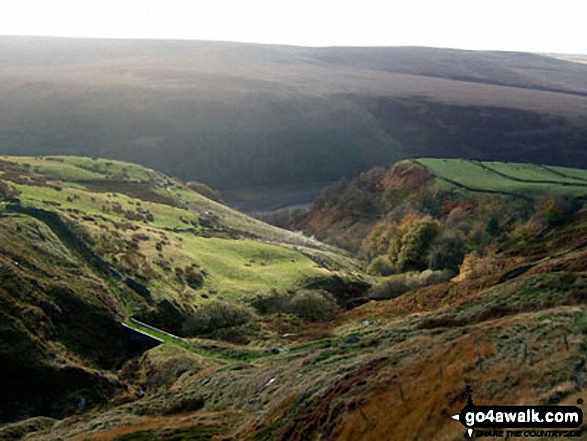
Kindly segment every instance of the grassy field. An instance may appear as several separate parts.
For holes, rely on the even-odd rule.
[[[90,214],[102,214],[107,217],[121,219],[125,216],[102,212],[104,204],[118,202],[126,209],[133,206],[148,210],[153,209],[158,215],[155,219],[155,225],[164,228],[191,228],[190,221],[197,220],[198,216],[210,216],[224,227],[252,234],[262,240],[279,242],[293,245],[315,247],[328,251],[327,246],[295,233],[271,226],[202,196],[190,190],[178,182],[170,179],[161,174],[138,165],[116,161],[75,157],[24,157],[0,156],[0,160],[8,161],[22,166],[19,173],[40,175],[50,181],[51,185],[29,185],[22,183],[15,184],[30,201],[41,204],[45,201],[56,202],[65,209],[78,209]],[[146,186],[140,187],[133,183],[145,182]],[[54,189],[59,184],[63,184],[60,190]],[[157,203],[166,197],[166,203]],[[187,219],[187,223],[179,219]]]
[[[539,165],[518,163],[481,162],[458,159],[444,159],[422,158],[415,160],[426,167],[439,178],[446,178],[458,185],[464,186],[471,190],[501,192],[533,198],[538,198],[548,195],[555,195],[579,197],[587,197],[587,187],[581,177],[585,175],[585,170],[561,167],[551,167],[557,174]]]
[[[583,169],[577,169],[562,167],[552,166],[547,167],[555,172],[564,174],[567,176],[583,181],[587,181],[587,170]]]
[[[155,300],[171,299],[188,309],[209,297],[245,301],[252,296],[272,290],[298,289],[318,279],[333,276],[332,268],[357,273],[359,265],[343,253],[305,236],[268,225],[206,198],[190,190],[182,184],[141,166],[107,160],[71,157],[37,158],[33,157],[2,157],[4,176],[20,193],[21,204],[56,212],[69,222],[103,256],[124,273],[137,277],[150,289]],[[184,274],[193,265],[202,276],[198,284],[187,284]],[[328,269],[323,266],[325,261],[330,262]]]
[[[102,161],[90,158],[67,156],[35,157],[22,157],[14,156],[9,158],[11,162],[14,162],[30,168],[30,170],[56,180],[77,181],[86,181],[110,179],[124,180],[130,182],[138,182],[151,179],[149,173],[144,167],[134,164],[114,160]]]
[[[558,173],[553,168],[545,167],[536,164],[520,163],[488,162],[481,162],[483,166],[488,167],[490,171],[493,170],[518,180],[532,181],[538,183],[543,182],[566,183],[581,187],[587,182],[574,178],[574,176],[580,176],[581,173],[587,174],[587,170],[575,169],[562,167]]]
[[[224,239],[205,239],[195,237],[184,241],[184,249],[187,255],[199,262],[213,274],[218,275],[213,287],[220,293],[233,299],[272,289],[283,290],[289,288],[299,288],[303,282],[319,276],[326,276],[328,272],[318,267],[313,261],[297,252],[274,245],[245,240],[235,242]]]

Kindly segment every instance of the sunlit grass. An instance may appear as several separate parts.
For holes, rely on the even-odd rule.
[[[279,246],[247,240],[240,240],[236,241],[216,238],[205,238],[192,236],[184,238],[183,246],[184,256],[190,256],[212,275],[207,283],[213,285],[218,294],[231,299],[237,299],[268,291],[272,289],[282,290],[300,287],[306,282],[314,277],[328,275],[327,271],[317,266],[313,261],[297,252]]]
[[[479,163],[461,159],[449,159],[421,158],[416,161],[425,166],[438,177],[448,179],[473,190],[501,192],[535,198],[539,198],[546,195],[552,195],[583,196],[587,195],[587,188],[583,182],[558,176],[541,168],[537,165],[510,163],[484,163],[489,169],[485,168]],[[547,182],[523,182],[493,173],[492,169],[516,178],[524,180],[549,181],[556,181],[562,184]],[[567,170],[571,173],[581,173],[581,170],[560,168],[556,170]]]
[[[587,183],[576,179],[564,177],[559,174],[555,173],[548,168],[543,168],[540,166],[535,164],[521,163],[487,162],[482,162],[482,164],[490,168],[499,172],[515,178],[533,181],[551,181],[565,183],[584,185]],[[561,170],[564,174],[571,176],[573,171],[579,171],[581,170],[562,167]],[[569,173],[564,173],[565,171],[571,172]]]

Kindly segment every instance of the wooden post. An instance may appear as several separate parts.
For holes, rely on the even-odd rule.
[[[564,339],[565,346],[567,353],[569,350],[569,345],[568,341],[567,334],[565,331],[563,335]]]
[[[478,354],[478,358],[475,363],[475,366],[479,367],[482,372],[483,372],[483,366],[484,358],[482,354]]]
[[[581,360],[574,366],[573,370],[574,376],[575,374],[577,390],[580,391],[583,389],[584,376],[585,376],[584,372],[585,362],[586,364],[585,358],[581,358]]]
[[[404,400],[404,393],[403,388],[401,382],[398,381],[398,387],[400,394],[402,400]]]
[[[441,364],[439,367],[439,376],[442,383],[443,380],[443,367]]]
[[[375,427],[375,424],[369,420],[364,411],[361,404],[358,400],[355,400],[355,405],[359,411],[362,417],[371,427]]]

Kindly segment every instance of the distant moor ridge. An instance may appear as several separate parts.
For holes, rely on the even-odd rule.
[[[566,166],[587,166],[584,148],[587,138],[587,65],[541,55],[524,53],[482,52],[421,48],[308,48],[212,42],[96,40],[17,37],[0,38],[0,154],[23,155],[79,154],[138,162],[184,180],[198,180],[225,191],[240,187],[332,182],[399,159],[413,157],[457,157],[484,160],[545,163]]]

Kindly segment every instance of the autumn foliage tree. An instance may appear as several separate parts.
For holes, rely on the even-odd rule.
[[[459,234],[443,234],[435,239],[429,248],[426,258],[429,268],[433,270],[447,269],[454,273],[459,273],[459,268],[467,251],[465,241]]]
[[[432,242],[441,233],[441,224],[428,216],[421,218],[414,216],[408,216],[398,227],[395,235],[390,243],[389,252],[390,259],[395,268],[400,271],[406,271],[415,269],[420,270],[427,268],[426,257],[427,252]]]
[[[537,201],[534,207],[538,221],[548,226],[557,225],[564,222],[571,214],[577,211],[578,207],[578,203],[576,199],[571,199],[553,196],[547,196]]]

